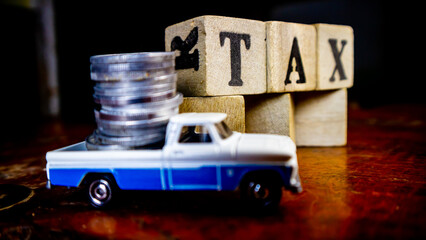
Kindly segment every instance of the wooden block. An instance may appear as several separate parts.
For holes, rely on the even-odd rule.
[[[347,142],[347,88],[336,90],[305,92],[300,92],[295,95],[295,116],[296,142],[297,146],[344,146]]]
[[[302,24],[285,22],[271,21],[266,23],[267,45],[267,92],[282,92],[305,91],[314,90],[316,86],[316,30],[314,26]]]
[[[353,85],[354,77],[354,37],[353,30],[350,26],[323,24],[314,24],[317,31],[317,89],[320,90],[344,88],[348,88]]]
[[[215,96],[226,95],[257,94],[266,92],[266,42],[265,23],[260,21],[217,16],[201,16],[167,27],[165,31],[165,37],[166,51],[176,51],[176,67],[178,74],[178,90],[186,96]]]
[[[183,102],[179,108],[179,113],[192,112],[217,112],[226,113],[227,115],[225,122],[230,128],[231,130],[243,133],[245,132],[245,105],[243,96],[222,96],[218,97],[184,97]]]
[[[266,133],[290,136],[295,141],[294,106],[292,95],[289,93],[281,93],[279,94],[264,94],[260,95],[244,96],[246,107],[246,132],[251,133]]]

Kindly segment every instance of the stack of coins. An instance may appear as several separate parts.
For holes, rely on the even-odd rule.
[[[166,128],[169,118],[179,112],[179,106],[182,102],[182,94],[176,92],[176,86],[177,76],[175,70],[175,56],[173,52],[153,52],[149,53],[134,53],[91,56],[91,78],[95,82],[93,98],[96,105],[94,110],[97,128],[86,140],[86,145],[89,150],[117,150],[141,148],[164,141]]]

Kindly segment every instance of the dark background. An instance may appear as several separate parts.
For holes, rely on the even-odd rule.
[[[310,24],[315,23],[324,23],[352,25],[355,36],[355,75],[354,86],[349,89],[349,101],[358,103],[360,107],[367,108],[390,104],[409,103],[424,104],[426,99],[422,94],[422,81],[415,57],[420,54],[417,47],[421,43],[420,36],[414,34],[410,28],[415,22],[411,19],[415,6],[394,1],[396,5],[378,1],[353,1],[349,0],[331,1],[246,1],[239,2],[223,1],[96,1],[79,0],[67,1],[54,1],[55,26],[58,67],[59,90],[61,101],[60,116],[64,121],[77,123],[94,122],[93,114],[92,85],[90,78],[90,56],[99,54],[156,51],[164,51],[164,31],[167,26],[201,15],[218,15],[252,19],[264,21],[277,20]],[[1,71],[1,103],[4,134],[9,138],[31,132],[35,125],[47,120],[40,110],[40,93],[38,84],[37,48],[35,39],[37,35],[37,12],[29,8],[0,2],[0,21],[1,41],[0,45]]]

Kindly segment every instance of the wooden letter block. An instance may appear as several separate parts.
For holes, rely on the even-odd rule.
[[[266,92],[266,42],[265,23],[260,21],[217,16],[202,16],[167,27],[165,31],[165,39],[166,51],[176,51],[176,67],[178,74],[178,90],[186,96],[217,96],[224,95],[257,94]]]
[[[192,112],[217,112],[226,113],[227,117],[225,121],[232,131],[237,131],[243,133],[245,132],[245,105],[243,96],[222,96],[218,97],[184,97],[183,102],[179,108],[179,113]]]
[[[294,105],[291,93],[280,94],[266,94],[260,95],[244,96],[246,103],[246,132],[251,133],[266,133],[290,136],[295,141]]]
[[[353,30],[350,26],[323,24],[313,24],[316,28],[317,32],[317,89],[320,90],[344,88],[348,88],[353,85],[354,77],[354,39]]]
[[[282,92],[305,91],[314,90],[316,86],[316,31],[315,26],[295,23],[271,21],[266,23],[267,45],[267,92]]]
[[[295,95],[295,114],[296,136],[296,142],[297,146],[342,146],[346,145],[347,139],[347,89],[343,88],[343,89],[336,90],[305,92],[300,92]]]

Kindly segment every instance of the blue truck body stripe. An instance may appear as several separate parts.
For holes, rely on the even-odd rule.
[[[91,173],[112,173],[111,169],[50,169],[50,180],[52,185],[66,186],[71,187],[77,187],[83,179],[86,174],[90,172]]]
[[[172,182],[175,189],[181,185],[187,186],[189,185],[208,186],[217,186],[217,179],[216,166],[205,166],[207,167],[195,168],[180,168],[172,169],[171,172]]]
[[[116,179],[117,184],[121,189],[126,190],[137,190],[141,189],[146,190],[163,190],[161,178],[161,169],[116,169],[114,172],[114,176]]]
[[[281,178],[286,186],[290,185],[289,181],[292,171],[292,167],[263,165],[231,165],[211,166],[209,165],[201,168],[176,168],[171,170],[159,168],[134,168],[98,169],[83,169],[56,168],[50,169],[50,180],[52,185],[56,185],[72,187],[77,187],[83,179],[87,173],[112,173],[119,187],[124,190],[235,190],[239,185],[244,175],[249,172],[263,170],[272,170],[280,174]]]
[[[289,181],[292,171],[292,167],[278,166],[266,166],[257,165],[253,166],[221,166],[222,184],[222,190],[235,190],[239,185],[242,179],[247,173],[255,171],[266,171],[270,170],[278,173],[281,177],[285,186],[289,186]]]
[[[196,190],[217,190],[217,185],[202,185],[194,184],[190,184],[188,185],[180,185],[174,186],[173,190],[189,190],[187,191]]]

